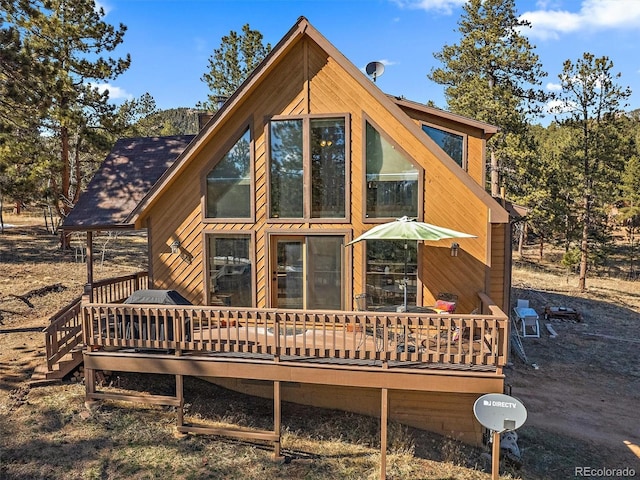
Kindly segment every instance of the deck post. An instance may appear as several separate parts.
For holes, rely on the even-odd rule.
[[[176,397],[178,401],[177,411],[177,416],[176,420],[178,428],[184,426],[184,375],[176,375]]]
[[[281,381],[274,381],[274,432],[277,436],[277,440],[274,441],[274,460],[282,460],[283,458],[281,451]]]
[[[386,480],[386,466],[387,440],[388,406],[388,389],[384,387],[381,391],[381,440],[380,471],[380,480]]]
[[[87,277],[87,283],[92,286],[93,282],[93,233],[90,229],[86,233],[86,255]],[[93,298],[90,299],[93,301]]]
[[[99,402],[93,398],[93,394],[95,394],[96,390],[96,379],[95,370],[90,368],[85,368],[84,372],[85,380],[85,408],[92,412],[95,410],[95,407]]]

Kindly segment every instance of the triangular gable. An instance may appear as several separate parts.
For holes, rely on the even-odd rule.
[[[508,223],[509,214],[478,184],[465,172],[423,132],[419,126],[390,98],[383,92],[302,16],[296,23],[238,89],[216,113],[169,169],[163,175],[131,213],[127,220],[134,224],[141,216],[171,184],[174,180],[206,144],[208,139],[233,112],[243,97],[253,91],[284,55],[296,44],[306,36],[316,43],[330,57],[376,99],[439,160],[478,198],[486,205],[490,212],[489,218],[492,223]],[[484,128],[488,135],[495,133],[496,128],[479,122],[474,122],[478,128]]]

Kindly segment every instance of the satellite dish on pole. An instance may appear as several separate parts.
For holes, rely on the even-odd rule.
[[[500,434],[505,431],[518,429],[527,420],[527,411],[523,404],[517,399],[507,395],[493,393],[484,395],[477,399],[473,408],[474,414],[477,420],[485,427],[492,431],[492,480],[498,480],[499,476]]]
[[[373,80],[375,82],[377,77],[381,76],[384,72],[385,68],[381,62],[375,61],[367,64],[366,68],[366,72]]]

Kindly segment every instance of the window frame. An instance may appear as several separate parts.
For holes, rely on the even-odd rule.
[[[462,168],[465,172],[468,171],[468,134],[460,131],[449,128],[433,123],[424,121],[420,121],[420,128],[424,134],[440,148],[447,156],[453,160],[455,164]],[[443,132],[462,137],[462,165],[458,165],[457,161],[450,156],[428,133],[423,130],[422,126],[427,126],[439,130]]]
[[[251,268],[251,290],[252,306],[239,308],[255,308],[257,300],[257,269],[256,246],[256,238],[255,231],[251,230],[232,230],[204,229],[202,235],[204,258],[204,269],[203,273],[204,289],[204,305],[210,306],[211,292],[211,272],[209,242],[209,237],[233,237],[237,238],[242,237],[248,237],[249,245],[249,257]]]
[[[418,170],[417,215],[417,220],[422,221],[424,215],[425,179],[425,168],[421,165],[404,149],[394,140],[374,121],[367,115],[363,113],[362,120],[362,136],[361,134],[362,147],[362,222],[366,224],[386,223],[395,219],[398,217],[368,217],[367,212],[367,149],[366,128],[368,123],[388,142],[398,151]]]
[[[255,192],[255,167],[254,134],[252,125],[250,121],[245,121],[234,133],[212,156],[212,160],[208,162],[202,170],[200,175],[201,179],[202,198],[201,203],[201,217],[204,224],[229,223],[239,223],[248,224],[255,223],[256,219]],[[250,196],[249,200],[250,214],[248,217],[207,217],[207,203],[208,187],[207,178],[209,174],[222,160],[229,151],[237,144],[247,131],[249,132],[249,190]]]
[[[328,113],[326,114],[276,115],[268,117],[265,121],[266,161],[266,188],[267,192],[266,217],[267,223],[308,223],[312,224],[329,223],[335,224],[350,223],[351,219],[351,211],[350,207],[351,199],[351,170],[350,166],[351,158],[351,117],[349,113]],[[345,127],[345,170],[344,174],[345,188],[345,206],[344,217],[312,217],[312,179],[311,136],[311,121],[316,119],[343,119]],[[271,139],[270,130],[272,121],[286,121],[288,120],[302,120],[303,157],[302,161],[303,169],[303,217],[271,217]]]

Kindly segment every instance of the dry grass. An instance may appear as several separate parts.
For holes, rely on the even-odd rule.
[[[168,408],[104,402],[92,415],[84,408],[84,386],[71,382],[30,389],[27,382],[34,366],[43,361],[44,339],[40,331],[51,314],[79,293],[86,276],[85,264],[76,262],[74,253],[61,254],[56,238],[28,224],[0,235],[0,308],[3,312],[0,327],[0,478],[10,480],[42,478],[51,479],[146,479],[161,478],[198,479],[379,479],[379,421],[358,415],[287,404],[283,405],[283,445],[287,463],[273,463],[270,447],[202,435],[175,436],[175,412]],[[503,478],[542,479],[571,478],[574,465],[599,466],[629,465],[638,460],[619,444],[624,438],[637,441],[638,371],[638,345],[628,340],[640,338],[640,292],[636,283],[603,280],[592,282],[588,293],[580,294],[558,274],[531,267],[514,271],[514,297],[529,298],[537,309],[547,304],[574,306],[585,313],[584,324],[554,323],[560,338],[526,339],[525,346],[530,363],[537,362],[538,371],[517,361],[507,372],[507,381],[529,409],[529,422],[519,430],[525,464],[521,469],[503,468]],[[445,438],[395,424],[390,426],[387,478],[452,479],[488,479],[481,451]],[[271,428],[272,406],[268,400],[244,396],[189,377],[185,382],[186,419],[261,429]],[[103,278],[144,268],[144,238],[123,236],[109,242],[103,266],[96,266],[96,277]],[[129,388],[163,394],[173,393],[174,383],[170,377],[115,374],[111,378],[114,388]],[[614,432],[592,420],[616,399],[624,410]],[[34,309],[12,296],[60,282],[66,289],[31,299]],[[564,403],[567,393],[571,394],[569,405]]]

